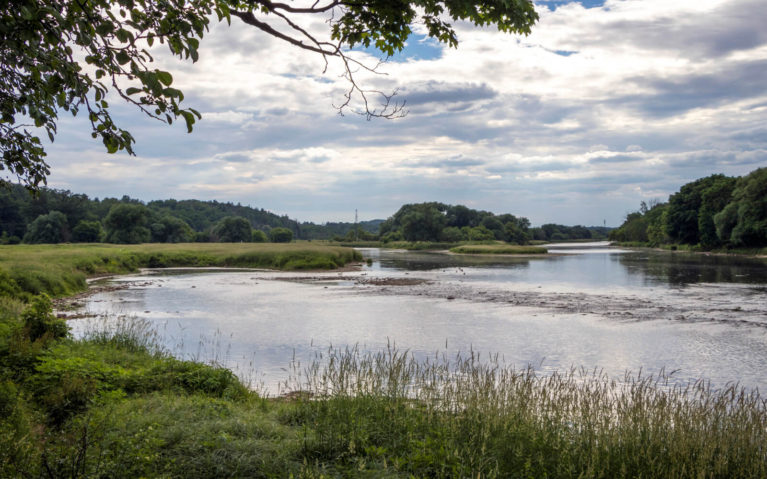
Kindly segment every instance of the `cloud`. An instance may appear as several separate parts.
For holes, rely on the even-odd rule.
[[[190,135],[182,125],[164,126],[113,100],[115,120],[136,136],[138,157],[105,154],[100,143],[89,139],[87,118],[62,118],[56,143],[50,146],[51,185],[102,197],[129,195],[145,199],[194,197],[240,202],[311,221],[349,220],[349,210],[357,207],[369,218],[389,216],[403,203],[434,200],[526,216],[538,224],[548,222],[616,225],[642,201],[674,193],[683,183],[715,173],[741,175],[767,163],[767,96],[763,84],[767,74],[767,29],[762,28],[763,0],[610,0],[574,2],[560,1],[537,2],[542,19],[527,38],[456,22],[460,48],[440,48],[411,37],[409,48],[401,57],[380,67],[382,75],[359,71],[357,81],[367,89],[398,93],[395,98],[407,100],[408,115],[402,119],[369,121],[354,113],[357,103],[341,117],[336,109],[349,87],[332,58],[326,74],[324,60],[234,21],[232,27],[217,23],[201,42],[201,60],[193,66],[154,49],[158,67],[174,72],[174,84],[185,92],[184,104],[205,112]],[[322,21],[304,20],[314,32],[327,27]],[[375,63],[374,57],[362,50],[357,58]],[[382,98],[370,92],[374,104]]]

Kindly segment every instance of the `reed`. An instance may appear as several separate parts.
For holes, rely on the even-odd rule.
[[[679,386],[667,375],[626,375],[620,382],[600,372],[577,369],[540,376],[530,368],[518,370],[505,366],[496,356],[483,361],[475,354],[450,358],[438,355],[423,361],[392,347],[377,353],[362,353],[356,348],[328,351],[294,377],[292,386],[304,392],[291,422],[313,427],[305,442],[305,456],[318,463],[335,462],[344,456],[389,466],[418,477],[765,477],[767,473],[767,407],[758,394],[733,385],[717,390],[704,380]]]

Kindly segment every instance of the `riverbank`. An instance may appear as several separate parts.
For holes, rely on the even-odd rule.
[[[763,259],[767,258],[767,248],[722,248],[709,250],[705,250],[695,245],[671,245],[653,246],[648,243],[634,242],[611,242],[612,245],[626,248],[637,249],[648,249],[656,251],[687,253],[706,255],[731,256],[738,256]]]
[[[292,393],[278,398],[265,398],[220,365],[178,360],[160,346],[158,333],[141,320],[120,319],[89,330],[81,340],[68,339],[43,298],[32,299],[27,307],[20,298],[3,296],[0,307],[0,477],[420,477],[634,477],[761,477],[767,474],[764,446],[767,441],[767,411],[759,395],[733,387],[714,391],[701,382],[683,388],[667,383],[665,377],[628,376],[622,381],[577,370],[541,375],[471,354],[461,357],[436,356],[425,361],[392,347],[366,354],[352,349],[328,349],[314,363],[286,365],[286,390]],[[404,288],[415,290],[427,283],[417,278],[396,278]],[[358,278],[373,285],[392,286],[388,278]],[[296,281],[314,281],[325,277],[300,275]],[[341,275],[335,281],[358,279]]]
[[[135,272],[142,268],[195,267],[234,267],[263,268],[279,270],[329,270],[343,268],[362,259],[361,254],[350,248],[304,243],[273,244],[269,243],[185,243],[181,244],[151,244],[129,245],[97,244],[19,245],[0,245],[0,294],[29,296],[44,293],[57,297],[74,294],[86,290],[86,278]]]

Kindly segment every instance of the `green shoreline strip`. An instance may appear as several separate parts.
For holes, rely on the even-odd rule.
[[[70,295],[87,289],[86,278],[102,275],[132,273],[140,268],[187,267],[245,267],[281,270],[332,270],[363,259],[359,252],[349,248],[303,243],[280,244],[248,243],[190,243],[186,244],[152,244],[130,245],[95,244],[23,245],[10,245],[0,246],[0,294],[28,299],[33,295],[45,293],[55,297]]]

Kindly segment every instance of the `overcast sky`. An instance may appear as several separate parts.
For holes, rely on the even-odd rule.
[[[715,173],[742,175],[767,164],[767,35],[764,0],[611,0],[574,2],[537,1],[540,20],[528,38],[457,23],[460,46],[453,50],[414,34],[405,50],[380,68],[387,76],[358,76],[368,86],[397,92],[407,103],[408,116],[398,120],[368,120],[351,112],[341,117],[332,105],[341,103],[346,86],[335,63],[323,74],[324,63],[315,55],[300,51],[234,19],[231,27],[216,24],[202,42],[197,64],[170,59],[157,48],[157,66],[174,73],[174,85],[185,92],[185,104],[204,113],[191,135],[182,124],[169,127],[114,102],[117,122],[135,135],[137,157],[106,153],[101,143],[91,138],[84,118],[62,119],[56,142],[48,148],[52,172],[48,185],[98,197],[129,195],[144,200],[172,198],[239,202],[304,221],[353,221],[356,208],[361,219],[388,218],[404,203],[436,201],[528,217],[534,225],[554,223],[616,226],[644,200],[665,199],[686,182]],[[373,65],[377,59],[361,50],[356,57]],[[325,27],[319,19],[306,27],[318,32]]]

